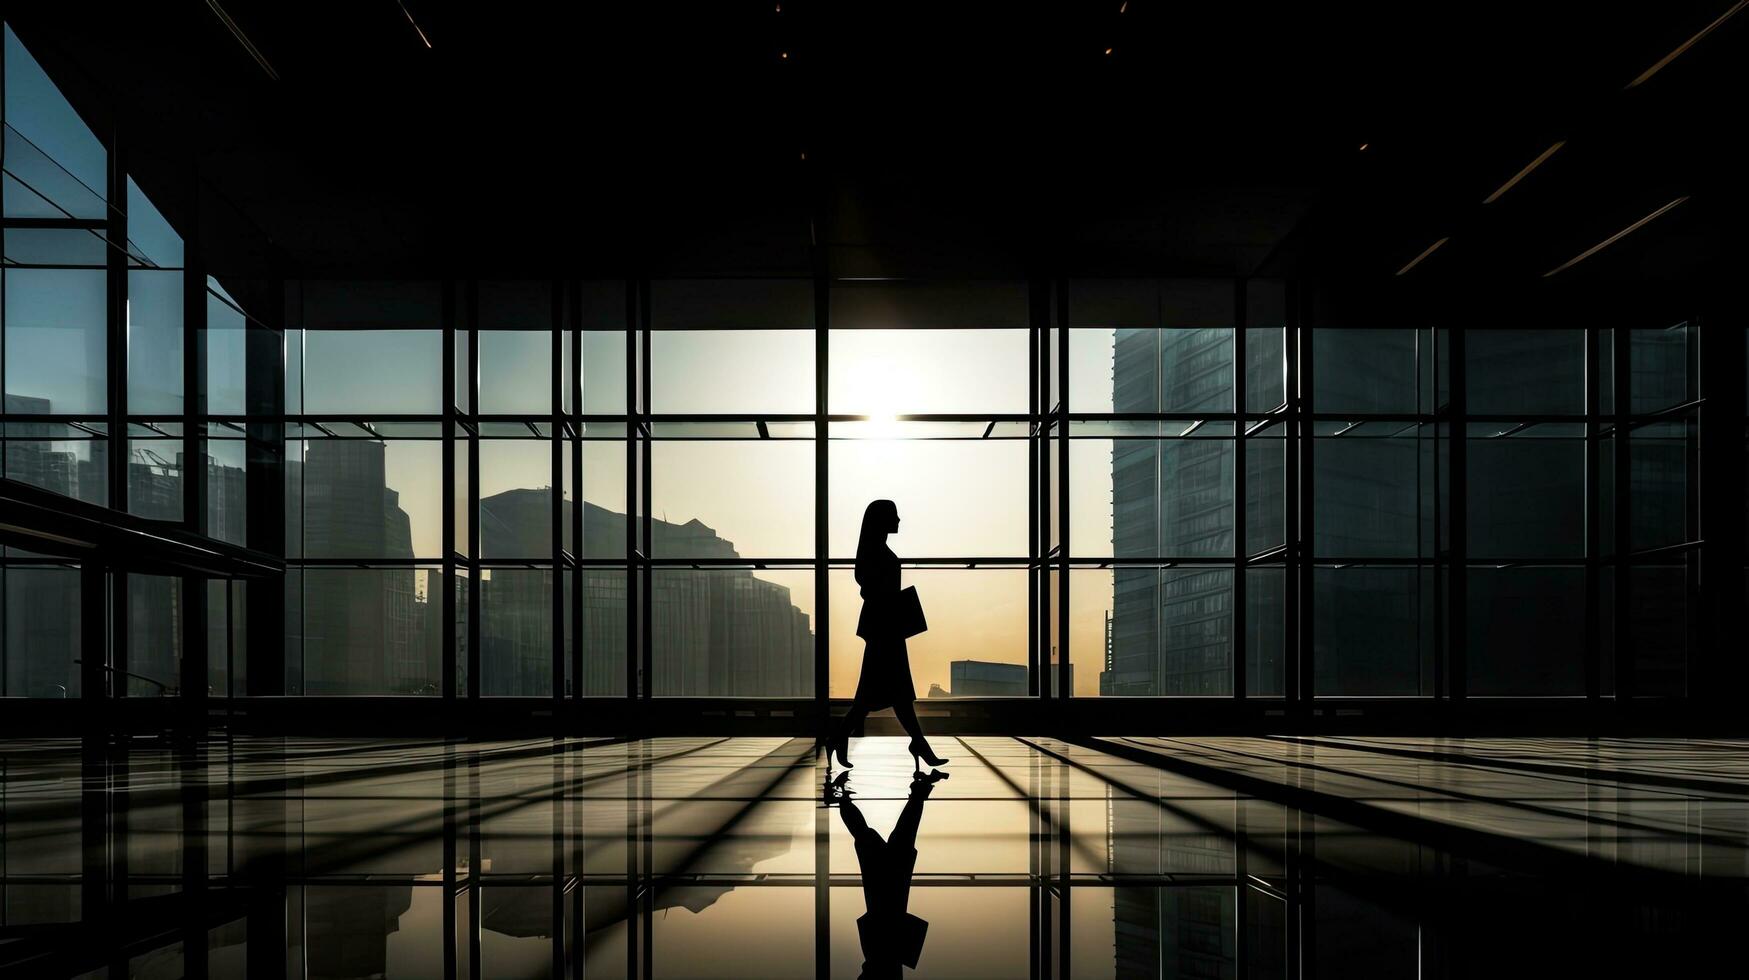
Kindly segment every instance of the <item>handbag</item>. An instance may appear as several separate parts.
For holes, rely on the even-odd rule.
[[[915,586],[910,586],[900,592],[892,610],[890,625],[893,635],[900,640],[928,631],[927,622],[921,607],[920,598]],[[865,639],[870,639],[869,626],[869,604],[865,602],[860,613],[856,635]]]
[[[898,633],[901,638],[908,638],[925,632],[928,627],[921,605],[919,595],[915,586],[910,586],[900,592],[895,619]]]

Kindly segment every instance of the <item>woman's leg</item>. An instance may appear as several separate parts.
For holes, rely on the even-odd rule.
[[[856,700],[842,720],[832,741],[833,744],[845,744],[862,723],[869,712],[866,706]]]
[[[893,705],[894,714],[906,733],[915,740],[927,744],[915,711],[914,701],[904,700]]]

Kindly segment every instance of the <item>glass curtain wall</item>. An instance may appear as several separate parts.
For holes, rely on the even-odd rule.
[[[1043,484],[1060,508],[1042,518],[1051,540],[1045,566],[1068,581],[1048,588],[1068,617],[1046,625],[1069,636],[1074,693],[1081,696],[1395,697],[1670,696],[1686,694],[1698,590],[1698,329],[1689,321],[1670,326],[1455,324],[1440,327],[1294,322],[1279,282],[1071,281],[1060,309],[1070,329],[1048,341],[1064,361],[1045,383],[1053,398]]]
[[[1059,308],[1068,320],[1057,377],[1068,386],[1050,451],[1065,473],[1050,489],[1066,500],[1065,570],[1072,683],[1064,686],[1076,696],[1281,696],[1287,681],[1287,470],[1289,462],[1285,294],[1280,283],[1238,283],[1231,280],[1072,281]]]
[[[86,505],[112,509],[144,523],[207,536],[225,544],[248,546],[248,460],[277,454],[277,432],[249,433],[248,424],[272,398],[248,385],[252,331],[266,330],[213,278],[201,281],[189,270],[183,237],[135,179],[115,166],[116,152],[69,102],[9,26],[5,28],[3,53],[3,174],[0,185],[5,260],[0,268],[0,373],[5,391],[0,416],[0,477]],[[0,551],[0,575],[5,577],[6,630],[0,657],[6,663],[7,696],[78,697],[85,685],[78,668],[81,605],[107,601],[110,616],[126,622],[106,637],[113,693],[159,697],[201,683],[197,673],[181,674],[184,646],[198,646],[205,588],[171,575],[104,574],[99,596],[89,596],[78,564],[7,548]],[[229,666],[213,680],[228,693]]]
[[[919,697],[1509,697],[1682,694],[1694,635],[1698,328],[1307,326],[1293,323],[1283,283],[1210,280],[1077,281],[1056,292],[1039,284],[674,280],[653,282],[299,282],[289,286],[285,358],[285,687],[289,694],[474,697],[849,698],[860,670],[856,536],[869,501],[894,499],[903,524],[890,543],[924,598],[931,630],[909,645]],[[203,524],[215,538],[245,543],[250,493],[243,382],[248,317],[216,281],[206,284],[206,408],[187,431],[188,411],[132,415],[130,482],[177,508],[180,456],[143,446],[195,431],[206,459]],[[152,696],[177,687],[188,582],[138,574],[127,579],[133,693]],[[8,636],[38,635],[77,608],[78,569],[28,554],[8,554]],[[209,635],[209,687],[235,691],[244,603],[224,589],[210,593]],[[18,660],[8,691],[54,697],[77,686]],[[77,648],[70,621],[56,650]]]

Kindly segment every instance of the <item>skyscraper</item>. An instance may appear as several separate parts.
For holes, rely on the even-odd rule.
[[[652,691],[661,696],[722,697],[798,697],[813,693],[814,635],[807,615],[793,605],[788,587],[762,579],[748,569],[661,567],[651,572]],[[553,571],[546,569],[495,569],[481,584],[482,691],[488,694],[543,693],[550,689]],[[585,566],[581,617],[586,695],[622,691],[625,642],[625,572]],[[517,488],[480,500],[481,526],[490,526],[504,552],[535,556],[549,548],[550,490]],[[697,519],[676,523],[651,519],[654,552],[701,558],[739,558],[733,545]],[[625,516],[585,501],[583,508],[585,557],[616,557],[624,553]],[[562,540],[571,540],[570,507],[563,510]]]
[[[306,568],[301,571],[301,601],[287,622],[299,624],[296,634],[288,629],[288,641],[301,641],[302,648],[287,659],[302,665],[304,694],[433,694],[438,692],[442,633],[438,625],[441,596],[430,586],[435,574],[425,569],[394,568]],[[297,487],[302,511],[300,555],[326,558],[413,559],[410,518],[400,505],[398,492],[386,485],[384,444],[375,440],[312,439],[302,462],[288,462],[288,484]]]
[[[1111,666],[1101,674],[1101,695],[1203,695],[1228,693],[1231,674],[1231,568],[1127,568],[1114,568],[1114,605],[1111,629]],[[1233,545],[1233,445],[1226,439],[1190,438],[1173,440],[1118,439],[1112,444],[1113,554],[1119,557],[1218,558],[1231,556]],[[1114,410],[1118,413],[1197,410],[1230,411],[1232,383],[1232,329],[1215,328],[1172,329],[1128,328],[1115,331],[1113,350]]]

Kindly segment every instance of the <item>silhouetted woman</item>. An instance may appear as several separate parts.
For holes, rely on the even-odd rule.
[[[855,560],[855,577],[861,589],[864,606],[858,632],[865,640],[865,651],[854,702],[837,735],[827,745],[829,756],[835,755],[842,766],[849,769],[848,739],[870,712],[890,707],[910,738],[909,750],[919,769],[922,761],[938,767],[948,760],[935,756],[923,735],[914,709],[915,694],[909,666],[906,640],[897,619],[900,590],[899,560],[886,544],[886,535],[898,531],[899,519],[895,503],[885,499],[872,501],[864,512]]]

